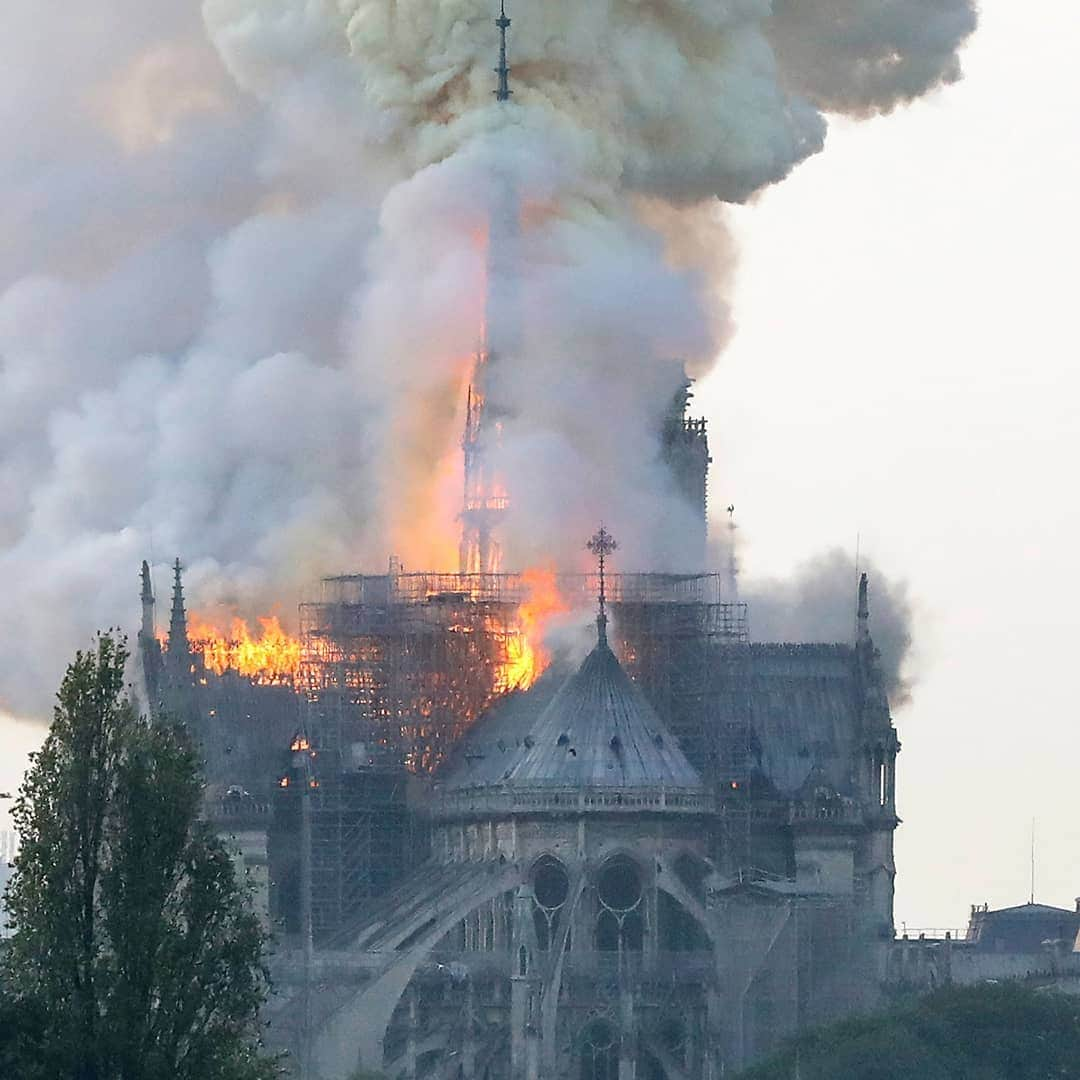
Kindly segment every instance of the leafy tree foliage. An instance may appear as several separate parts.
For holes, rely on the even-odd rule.
[[[4,959],[8,1014],[24,1049],[35,1030],[34,1050],[17,1075],[80,1080],[255,1080],[275,1074],[272,1063],[256,1054],[257,1012],[267,985],[261,959],[263,932],[221,843],[198,818],[202,787],[197,762],[182,732],[142,721],[124,693],[125,642],[103,633],[92,651],[77,654],[61,685],[50,733],[33,761],[13,811],[22,844],[6,901],[15,930]]]
[[[44,1035],[44,1020],[34,1002],[18,999],[0,984],[0,1078],[20,1078],[29,1074],[27,1064],[35,1061]]]
[[[741,1080],[789,1080],[798,1073],[802,1080],[985,1080],[1080,1080],[1080,998],[1033,989],[1018,982],[944,989],[883,1014],[850,1019],[804,1035],[776,1057],[741,1074]]]

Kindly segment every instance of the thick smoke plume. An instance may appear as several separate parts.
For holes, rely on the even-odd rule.
[[[789,580],[755,581],[744,588],[742,598],[749,603],[752,638],[762,641],[843,642],[854,639],[858,579],[860,571],[868,574],[870,589],[870,628],[889,696],[895,707],[909,699],[917,677],[910,660],[912,607],[905,585],[891,582],[873,566],[863,560],[858,567],[849,554],[838,549],[817,556],[803,564]]]
[[[887,112],[900,103],[910,101],[939,84],[957,81],[962,73],[956,53],[957,42],[965,39],[975,28],[976,12],[970,0],[879,0],[873,4],[859,0],[776,0],[768,34],[788,84],[822,109],[859,115]]]
[[[704,372],[731,331],[722,291],[732,260],[715,200],[744,200],[823,147],[826,109],[873,113],[957,76],[956,50],[974,22],[966,0],[811,0],[771,5],[765,0],[555,0],[512,8],[513,103],[493,102],[494,10],[481,0],[205,0],[202,8],[156,0],[108,0],[72,10],[13,0],[7,5],[0,71],[0,222],[0,581],[0,707],[40,715],[69,653],[100,625],[133,623],[138,560],[185,556],[192,600],[290,612],[299,588],[322,571],[384,564],[388,555],[452,566],[463,389],[485,317],[488,269],[503,259],[505,351],[496,388],[509,417],[503,465],[515,502],[507,540],[510,562],[568,554],[599,510],[623,539],[627,565],[677,569],[689,558],[650,434],[678,379],[673,356]]]

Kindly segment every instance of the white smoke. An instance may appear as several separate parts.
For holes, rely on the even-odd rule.
[[[134,624],[139,559],[185,557],[193,602],[290,611],[298,589],[322,572],[382,563],[391,552],[445,562],[460,480],[455,470],[463,385],[484,314],[484,232],[502,191],[513,189],[524,226],[510,238],[522,336],[500,373],[499,392],[511,413],[504,463],[518,510],[507,531],[511,557],[524,560],[573,548],[599,508],[625,541],[627,563],[664,568],[681,563],[679,504],[668,492],[650,435],[677,381],[672,356],[703,372],[730,330],[721,290],[733,258],[712,200],[742,200],[823,146],[825,109],[879,110],[956,75],[956,48],[972,27],[970,6],[956,0],[928,24],[926,0],[778,3],[775,18],[766,0],[554,1],[511,8],[512,106],[493,102],[494,13],[488,0],[205,0],[202,11],[163,0],[111,0],[64,11],[10,0],[0,51],[0,222],[0,577],[0,705],[40,716],[67,658],[99,625]]]

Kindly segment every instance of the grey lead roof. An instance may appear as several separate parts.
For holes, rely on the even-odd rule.
[[[508,774],[507,783],[523,786],[699,788],[702,780],[637,686],[633,684],[606,643],[601,643],[590,653],[577,672],[564,683],[539,716]]]
[[[520,758],[526,738],[542,712],[567,676],[567,670],[556,664],[549,668],[529,690],[514,690],[494,705],[463,737],[453,748],[445,763],[439,769],[435,779],[447,790],[473,788],[504,783],[510,769]]]
[[[769,643],[734,645],[717,651],[709,675],[708,724],[715,731],[746,729],[753,732],[758,767],[782,795],[795,796],[817,768],[839,793],[852,794],[852,760],[861,723],[861,705],[853,649],[840,645],[796,645]]]

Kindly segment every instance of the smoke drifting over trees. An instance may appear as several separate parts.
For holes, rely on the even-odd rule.
[[[523,4],[511,10],[512,108],[493,101],[494,12],[487,0],[205,0],[201,10],[157,0],[114,0],[62,12],[15,0],[7,13],[0,78],[0,211],[6,242],[0,249],[0,606],[0,706],[39,713],[67,655],[97,626],[132,620],[139,559],[184,554],[194,602],[290,609],[298,588],[320,572],[383,564],[389,554],[446,565],[460,490],[455,459],[465,378],[484,318],[486,235],[498,236],[512,269],[515,329],[496,387],[508,414],[503,467],[515,502],[506,539],[512,562],[575,552],[598,509],[621,538],[626,567],[681,568],[680,509],[655,464],[657,420],[676,381],[671,356],[704,373],[731,331],[723,291],[733,258],[715,200],[743,200],[825,145],[825,111],[878,112],[958,76],[957,49],[975,23],[967,0],[812,0],[726,0]],[[522,227],[498,219],[505,190],[513,190]]]

